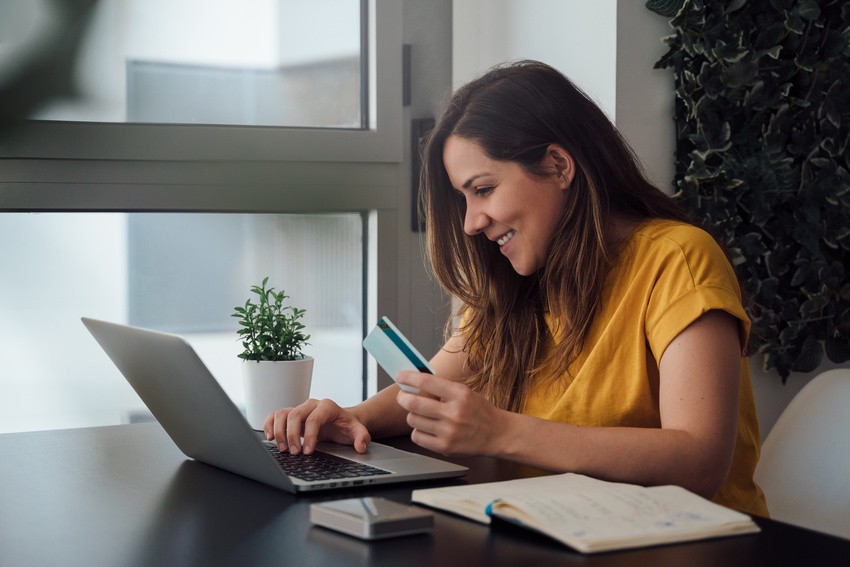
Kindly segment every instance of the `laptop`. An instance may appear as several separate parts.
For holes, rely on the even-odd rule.
[[[372,442],[365,454],[359,454],[352,447],[330,443],[319,443],[313,455],[291,455],[279,452],[274,443],[265,440],[264,434],[254,430],[189,344],[181,336],[83,317],[84,324],[182,452],[190,458],[293,493],[462,476],[467,471],[466,467]]]

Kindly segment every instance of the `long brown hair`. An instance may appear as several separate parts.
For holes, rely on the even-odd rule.
[[[613,215],[637,221],[656,217],[691,222],[673,200],[646,180],[630,148],[602,111],[577,87],[557,70],[536,61],[522,61],[494,68],[455,92],[428,138],[423,155],[423,211],[426,221],[428,255],[435,275],[443,287],[462,301],[462,332],[471,373],[469,384],[500,408],[520,411],[530,386],[543,368],[555,368],[555,375],[564,375],[581,351],[599,307],[604,280],[620,244],[609,236]],[[491,159],[515,162],[534,176],[554,175],[541,167],[547,149],[552,143],[564,147],[573,158],[576,172],[568,193],[568,202],[547,250],[547,263],[531,276],[519,276],[498,249],[481,234],[470,237],[464,233],[465,199],[452,188],[443,161],[443,146],[451,134],[477,143]],[[543,318],[547,310],[556,326],[554,341]]]

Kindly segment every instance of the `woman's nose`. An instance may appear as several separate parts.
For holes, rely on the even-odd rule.
[[[477,208],[467,204],[464,222],[464,232],[470,236],[473,236],[479,233],[489,224],[490,220],[488,216],[484,212]]]

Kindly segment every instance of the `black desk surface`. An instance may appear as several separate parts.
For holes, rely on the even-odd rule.
[[[431,482],[295,496],[185,458],[156,423],[0,435],[0,565],[5,567],[55,565],[106,566],[215,565],[358,565],[429,566],[522,565],[540,567],[551,564],[615,566],[624,565],[746,566],[753,565],[850,565],[850,541],[759,518],[762,534],[586,556],[538,535],[503,524],[486,526],[436,511],[434,532],[369,543],[308,524],[309,503],[369,493],[408,503],[411,489],[440,484]],[[452,458],[472,469],[460,482],[484,482],[541,474],[538,470],[491,458]],[[390,444],[414,450],[408,440],[398,439]]]

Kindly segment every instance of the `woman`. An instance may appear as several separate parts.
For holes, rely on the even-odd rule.
[[[752,478],[759,451],[759,432],[744,350],[751,325],[743,309],[736,276],[721,249],[709,235],[693,225],[672,200],[646,181],[625,142],[601,110],[560,73],[541,63],[528,61],[496,68],[457,91],[429,137],[424,156],[424,204],[430,261],[441,285],[461,301],[460,324],[431,362],[435,375],[403,371],[396,380],[420,388],[426,395],[410,394],[393,385],[355,407],[344,409],[329,400],[310,400],[296,408],[279,410],[267,418],[264,431],[286,451],[310,453],[318,438],[351,444],[362,453],[372,438],[410,433],[413,442],[444,454],[491,454],[555,471],[572,471],[610,480],[646,485],[677,484],[734,509],[766,516],[765,497]]]

